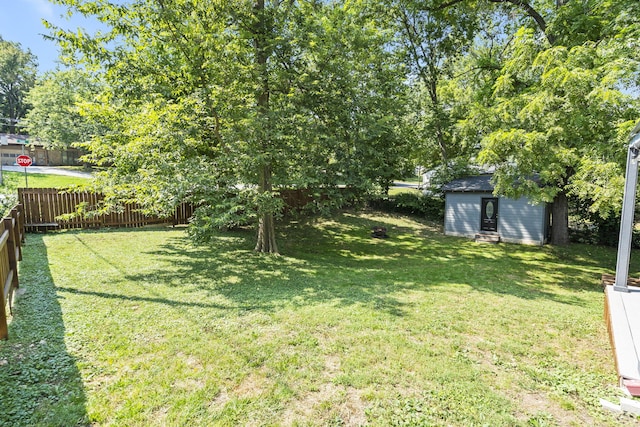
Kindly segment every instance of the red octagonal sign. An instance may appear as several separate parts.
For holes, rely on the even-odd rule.
[[[27,155],[20,155],[16,157],[16,162],[19,166],[26,167],[31,166],[32,164],[32,159]]]

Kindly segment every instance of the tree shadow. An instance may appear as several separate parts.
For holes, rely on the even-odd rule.
[[[169,267],[153,271],[154,281],[182,288],[183,292],[214,297],[221,296],[230,303],[227,309],[271,311],[284,306],[324,303],[347,306],[366,305],[395,316],[402,316],[413,304],[400,296],[412,291],[423,291],[439,287],[466,285],[475,291],[516,296],[523,299],[545,299],[571,305],[583,305],[585,300],[574,292],[559,292],[539,283],[552,283],[555,288],[579,291],[599,292],[599,262],[569,250],[561,257],[554,248],[502,244],[484,245],[462,239],[443,236],[439,231],[428,226],[399,225],[392,216],[373,218],[345,213],[335,220],[309,220],[284,224],[279,228],[282,256],[259,255],[252,252],[254,233],[244,230],[223,233],[210,245],[193,246],[186,238],[171,238],[159,249],[147,253]],[[387,227],[389,239],[371,238],[371,228],[375,225]],[[134,282],[148,280],[149,272],[142,274],[128,272],[126,278]]]
[[[0,425],[15,426],[33,426],[37,425],[56,426],[69,426],[90,425],[86,409],[86,397],[76,358],[69,351],[65,342],[65,328],[60,305],[57,300],[56,291],[48,264],[47,250],[40,235],[27,236],[27,243],[24,248],[24,256],[20,266],[21,294],[15,302],[13,319],[9,327],[9,341],[0,342],[0,401],[2,405],[0,412]]]

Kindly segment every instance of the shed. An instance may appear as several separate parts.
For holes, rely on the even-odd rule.
[[[445,194],[445,207],[444,230],[446,235],[459,236],[494,241],[501,241],[513,243],[543,245],[547,240],[549,228],[549,210],[546,204],[535,204],[525,197],[514,199],[493,195],[494,187],[491,181],[492,174],[466,177],[454,180],[444,185],[442,190]]]

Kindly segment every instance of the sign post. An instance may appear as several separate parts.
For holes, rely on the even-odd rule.
[[[4,184],[3,176],[2,161],[2,155],[0,151],[0,185]],[[8,145],[8,138],[6,135],[2,135],[1,137],[0,135],[0,150],[3,145]]]
[[[32,159],[27,155],[19,155],[16,159],[16,163],[20,166],[24,167],[25,175],[25,187],[28,188],[27,167],[31,166],[32,164]]]

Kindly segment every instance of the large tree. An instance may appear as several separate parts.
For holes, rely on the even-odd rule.
[[[539,202],[552,202],[552,244],[568,244],[568,198],[573,196],[585,201],[589,209],[605,217],[619,206],[624,148],[628,133],[638,117],[637,91],[638,67],[638,31],[638,3],[634,1],[617,1],[573,0],[555,1],[489,0],[500,4],[512,13],[522,12],[513,32],[507,35],[503,49],[490,56],[491,69],[485,76],[490,75],[491,90],[487,91],[486,79],[478,87],[483,93],[466,122],[481,138],[480,162],[494,165],[496,192],[514,197],[525,194]]]
[[[389,10],[395,24],[398,37],[409,73],[408,85],[411,96],[411,112],[407,117],[413,141],[413,152],[417,153],[416,160],[423,166],[430,168],[441,167],[445,170],[453,166],[458,158],[468,153],[464,142],[457,138],[455,124],[460,117],[461,111],[456,108],[458,100],[449,90],[448,81],[454,76],[456,62],[468,52],[481,22],[481,11],[474,2],[454,2],[439,0],[418,1],[412,0],[397,0],[390,5]]]
[[[284,185],[305,188],[333,187],[339,182],[358,189],[389,181],[391,172],[374,166],[383,158],[391,168],[398,159],[392,113],[401,108],[398,91],[401,75],[385,46],[387,35],[376,28],[365,3],[336,4],[319,1],[247,1],[204,2],[193,0],[136,0],[125,6],[97,0],[83,2],[59,0],[80,13],[95,14],[113,30],[91,37],[81,32],[53,31],[72,59],[82,60],[97,72],[102,70],[106,88],[99,101],[83,112],[111,131],[95,138],[87,146],[94,161],[111,164],[107,178],[113,195],[135,197],[151,210],[167,212],[176,201],[189,199],[200,206],[194,220],[199,233],[211,226],[230,225],[253,218],[258,224],[257,252],[277,252],[274,219],[283,207],[276,190]]]
[[[0,131],[12,133],[16,133],[18,121],[23,118],[28,108],[25,98],[30,89],[32,88],[35,82],[37,71],[37,66],[36,57],[28,50],[23,50],[20,44],[8,41],[0,37]]]
[[[86,118],[81,115],[81,108],[84,102],[92,101],[99,89],[97,82],[85,72],[77,69],[67,69],[46,73],[38,79],[35,85],[27,95],[26,102],[31,106],[24,119],[24,128],[31,137],[39,141],[42,145],[53,148],[64,148],[87,141],[96,132]]]

